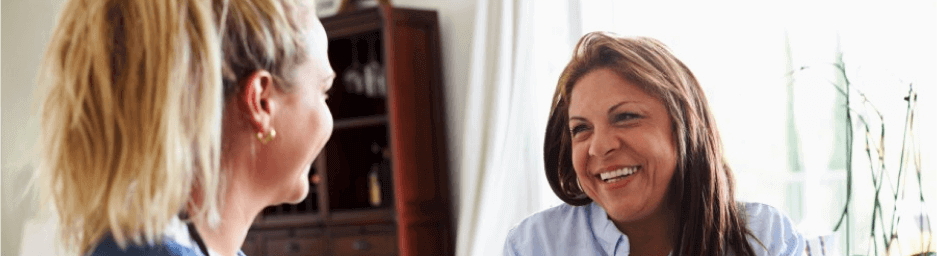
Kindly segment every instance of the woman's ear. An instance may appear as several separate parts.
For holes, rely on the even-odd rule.
[[[276,95],[273,75],[265,70],[257,70],[238,82],[241,88],[240,92],[237,96],[238,105],[248,123],[254,128],[255,132],[266,132],[270,128],[272,117],[278,107],[272,97]]]

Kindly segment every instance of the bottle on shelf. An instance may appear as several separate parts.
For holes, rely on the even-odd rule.
[[[382,196],[380,176],[381,163],[375,163],[371,165],[371,169],[368,175],[369,202],[372,207],[380,207],[382,204]],[[374,141],[371,146],[371,150],[376,156],[380,157],[383,150],[381,146]]]
[[[370,171],[368,175],[369,187],[369,202],[372,207],[380,207],[382,204],[382,199],[380,183],[379,178],[379,164],[373,164]]]

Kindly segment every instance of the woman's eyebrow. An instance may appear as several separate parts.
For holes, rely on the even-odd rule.
[[[627,104],[631,104],[638,103],[637,101],[623,101],[611,106],[608,110],[608,114],[610,114],[619,107]]]
[[[588,120],[582,117],[578,116],[571,116],[569,119],[569,121],[576,120],[583,122],[588,122]]]
[[[638,101],[628,100],[617,103],[609,108],[607,112],[609,113],[607,114],[612,114],[616,109],[624,105],[630,104],[634,104],[639,103]],[[585,122],[589,121],[586,118],[578,116],[569,116],[569,121],[577,120]]]
[[[330,80],[332,80],[336,78],[336,73],[333,71],[328,74],[321,79],[321,82],[330,82]]]

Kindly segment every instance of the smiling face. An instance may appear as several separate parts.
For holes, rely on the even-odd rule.
[[[638,221],[659,212],[664,208],[666,195],[677,163],[677,155],[674,143],[670,117],[665,107],[658,99],[647,94],[637,85],[624,79],[609,69],[596,69],[586,74],[574,85],[570,96],[569,121],[573,165],[581,187],[587,196],[604,208],[611,219],[617,223]]]

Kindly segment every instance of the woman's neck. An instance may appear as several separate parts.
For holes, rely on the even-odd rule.
[[[213,229],[205,219],[194,219],[193,222],[199,235],[210,250],[225,256],[236,255],[240,249],[255,218],[262,210],[265,205],[257,196],[261,193],[253,193],[250,182],[241,170],[235,170],[231,168],[226,168],[227,173],[225,190],[220,203],[221,223]]]
[[[612,220],[616,227],[628,237],[630,252],[631,255],[657,255],[666,256],[673,250],[676,233],[676,224],[675,211],[665,206],[661,206],[661,210],[643,219],[629,222],[621,222]]]

